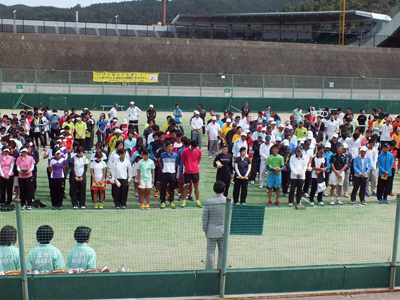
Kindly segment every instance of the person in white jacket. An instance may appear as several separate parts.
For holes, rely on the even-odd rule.
[[[202,131],[203,121],[200,117],[200,115],[199,111],[195,110],[194,112],[194,116],[191,120],[191,124],[192,132],[192,140],[197,140],[198,142],[198,146],[201,151],[202,147]]]
[[[370,188],[373,196],[376,196],[377,178],[377,167],[378,155],[378,151],[375,146],[375,141],[372,137],[368,142],[368,146],[366,154],[366,156],[370,158],[372,162],[372,168],[368,175],[366,189],[366,196],[368,197],[370,196],[369,191]]]
[[[234,160],[239,157],[240,157],[240,150],[242,147],[246,147],[246,153],[248,149],[248,145],[246,140],[247,134],[244,132],[241,133],[241,138],[235,141],[233,145],[232,151],[233,157]]]
[[[291,172],[290,177],[291,183],[291,187],[289,195],[289,207],[293,207],[294,195],[296,188],[297,190],[296,197],[297,205],[301,205],[301,200],[303,193],[303,187],[305,178],[305,174],[307,170],[308,159],[304,158],[302,154],[303,150],[303,146],[297,146],[295,150],[296,154],[291,157],[289,163]]]
[[[129,117],[129,124],[133,124],[134,126],[135,132],[139,133],[138,128],[138,119],[140,116],[142,112],[139,108],[135,106],[135,102],[131,101],[133,102],[130,102],[130,106],[127,110],[127,113]]]
[[[264,185],[264,178],[266,171],[266,161],[268,157],[271,153],[271,147],[273,146],[271,143],[271,136],[269,135],[268,134],[265,138],[265,143],[260,146],[260,155],[261,159],[259,175],[259,181],[260,185],[259,188],[262,189]]]

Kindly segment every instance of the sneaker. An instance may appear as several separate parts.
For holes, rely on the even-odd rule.
[[[334,205],[334,203],[335,205],[334,200],[330,200],[330,205]]]
[[[383,202],[385,203],[383,204],[389,204],[389,202],[386,198]]]
[[[176,194],[178,197],[181,197],[181,192],[178,191]]]
[[[324,206],[324,202],[320,201],[322,202],[318,202],[318,203],[320,206]]]
[[[125,210],[126,208],[126,206],[122,206],[121,209]]]
[[[279,207],[280,207],[280,203],[277,199],[274,204]]]
[[[198,208],[202,208],[202,206],[199,200],[196,201],[196,205]]]
[[[145,204],[142,204],[140,208],[143,210],[145,209]]]
[[[138,203],[141,203],[140,197],[138,200]]]
[[[287,193],[284,194],[285,197],[289,197],[289,194]]]
[[[272,200],[268,201],[268,206],[271,206],[272,205],[272,201],[270,201]]]
[[[73,206],[74,211],[75,210],[79,208],[77,206]]]
[[[23,210],[27,208],[26,207],[28,206],[25,205],[21,206],[22,211]]]
[[[392,193],[388,194],[391,196],[394,196],[394,194]]]
[[[162,204],[161,202],[160,209],[163,209],[166,205],[164,201]]]
[[[364,201],[361,202],[362,205],[366,205],[366,202]]]
[[[182,200],[181,207],[185,207],[186,205],[186,201],[184,200]]]
[[[373,196],[377,196],[377,193],[375,192],[372,193]]]
[[[248,205],[245,203],[241,203],[241,205]]]
[[[347,194],[344,195],[345,198],[349,198],[349,195]]]
[[[368,193],[365,194],[366,197],[370,197],[370,194]]]
[[[154,194],[154,197],[158,197],[159,196],[159,192],[157,190]]]
[[[400,174],[400,169],[398,169],[397,174]]]
[[[95,204],[94,209],[98,209],[99,208],[99,204]]]
[[[308,193],[304,193],[303,196],[303,197],[308,198],[310,197]]]
[[[310,202],[310,206],[314,206],[315,205],[314,202]]]
[[[323,196],[328,197],[329,195],[328,194],[324,192],[323,195]]]
[[[150,208],[149,204],[145,204],[145,209],[147,210],[151,209]]]
[[[26,209],[28,210],[32,210],[32,206],[27,206]]]
[[[263,185],[261,185],[260,184],[259,189],[262,189],[263,187]]]
[[[188,196],[187,200],[194,201],[195,201],[194,197],[191,195],[189,196]]]
[[[118,210],[120,209],[120,206],[115,206],[115,209]]]
[[[383,203],[383,200],[382,199],[378,200],[380,205],[381,204]]]
[[[254,180],[249,183],[252,185],[254,185],[255,181]]]
[[[337,204],[342,205],[343,205],[343,203],[339,198],[337,201]]]
[[[58,207],[58,210],[63,210],[63,206],[59,206],[61,207]]]
[[[182,201],[182,196],[180,195],[177,200],[178,201]]]
[[[303,207],[303,204],[302,203],[298,203],[297,206],[298,207]]]
[[[236,203],[234,204],[236,205],[240,205],[240,203],[238,202]]]
[[[57,210],[59,208],[57,206],[53,206],[52,208],[53,210]]]
[[[212,157],[213,156],[209,155],[208,158],[211,159]]]
[[[171,201],[170,206],[172,209],[175,209],[175,205],[173,201],[172,203]]]
[[[67,199],[67,197],[65,193],[63,195],[63,199]]]
[[[103,204],[100,204],[99,207],[99,209],[103,209]]]
[[[85,206],[81,206],[82,211],[83,210],[87,208]]]
[[[289,207],[293,207],[293,203],[289,203],[288,206]]]
[[[351,201],[352,206],[353,205],[356,204],[356,201]]]
[[[139,197],[138,193],[136,193],[135,196],[137,199]]]

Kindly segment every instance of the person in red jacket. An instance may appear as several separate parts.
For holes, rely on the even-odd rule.
[[[182,195],[182,199],[181,207],[185,207],[186,203],[185,199],[186,199],[188,188],[192,182],[195,190],[196,203],[197,207],[202,208],[201,204],[199,200],[199,164],[201,160],[202,151],[198,147],[198,140],[192,140],[191,145],[182,152],[181,156],[181,160],[184,167],[184,189]]]

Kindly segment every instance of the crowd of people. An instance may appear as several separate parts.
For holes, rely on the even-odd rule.
[[[357,194],[362,204],[366,204],[365,197],[375,196],[380,203],[388,203],[388,196],[393,194],[393,184],[400,145],[400,115],[393,119],[380,108],[367,116],[363,109],[356,119],[350,107],[344,112],[340,108],[333,112],[327,109],[317,112],[312,107],[304,114],[301,106],[297,107],[285,122],[268,104],[264,111],[251,112],[247,102],[237,116],[228,108],[222,115],[211,109],[207,113],[201,104],[191,115],[186,134],[183,125],[183,112],[176,103],[172,115],[167,116],[165,126],[158,125],[157,112],[151,104],[146,112],[147,122],[141,135],[137,124],[143,112],[132,101],[126,112],[128,118],[118,122],[118,103],[107,113],[101,113],[97,122],[93,118],[93,114],[86,108],[79,114],[75,108],[64,111],[61,118],[56,109],[34,107],[32,111],[27,105],[19,114],[13,112],[11,116],[4,115],[0,130],[1,143],[0,170],[0,206],[11,206],[13,198],[20,198],[23,210],[46,206],[34,196],[37,188],[37,165],[40,159],[39,149],[43,148],[43,158],[47,160],[47,172],[52,208],[61,210],[67,195],[65,181],[69,180],[69,195],[74,209],[86,209],[86,186],[90,183],[91,197],[95,209],[102,209],[105,198],[105,190],[111,186],[111,193],[116,209],[126,209],[130,184],[143,210],[149,210],[151,197],[157,197],[161,208],[165,208],[168,201],[171,208],[175,208],[175,195],[181,207],[185,207],[187,200],[195,201],[196,206],[201,207],[199,186],[202,149],[207,147],[208,156],[216,170],[216,180],[225,183],[224,195],[228,196],[229,188],[233,183],[233,199],[236,204],[246,204],[249,183],[253,186],[257,180],[260,189],[266,188],[268,195],[268,205],[274,204],[280,206],[280,189],[288,199],[288,205],[293,207],[295,195],[298,206],[305,197],[313,206],[315,196],[320,205],[324,205],[323,196],[330,196],[330,204],[342,204],[341,197],[351,198],[351,203],[355,203]],[[354,187],[350,192],[351,181]]]

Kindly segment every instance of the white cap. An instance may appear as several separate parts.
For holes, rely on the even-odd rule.
[[[24,148],[19,151],[21,152],[28,152],[28,149],[26,148]]]
[[[130,103],[131,105],[136,103],[132,101]]]
[[[120,134],[118,133],[123,133],[123,131],[117,128],[115,131],[115,133]]]
[[[216,120],[216,117],[214,116],[210,119],[212,120]]]
[[[12,115],[17,115],[17,113],[18,112],[14,111],[13,110]]]
[[[278,126],[278,128],[284,128],[284,125],[280,123]]]
[[[330,142],[326,142],[324,147],[327,148],[331,148],[331,143]]]
[[[276,123],[277,122],[273,121],[272,120],[271,125],[276,125]]]
[[[271,117],[267,120],[270,121],[274,121],[274,118]]]
[[[55,154],[61,154],[62,153],[59,149]]]
[[[5,148],[1,151],[9,152],[11,151],[7,148]]]
[[[233,121],[229,118],[227,118],[226,121],[227,124],[228,122],[231,123]]]
[[[123,124],[128,124],[128,123],[127,119],[124,119],[123,122]]]
[[[298,140],[300,144],[305,142],[305,138],[302,138],[298,139]]]
[[[343,143],[343,147],[344,149],[348,149],[348,144],[347,143]]]
[[[88,110],[88,108],[86,107],[82,110]]]
[[[200,111],[195,110],[194,113],[195,115],[200,113],[198,112]]]
[[[76,120],[82,120],[82,118],[81,117],[77,117]]]
[[[243,133],[242,131],[241,136],[247,136],[247,135],[244,131]]]
[[[281,137],[277,137],[276,140],[277,142],[281,142],[282,140],[282,138]]]
[[[62,142],[62,139],[58,139],[57,142],[60,143]]]
[[[338,134],[336,133],[332,135],[332,137],[337,138],[338,138]]]
[[[267,129],[268,128],[264,127],[263,126],[262,131],[267,131]]]
[[[253,121],[257,121],[258,119],[258,117],[254,117],[253,120]]]
[[[310,131],[308,131],[307,135],[307,139],[312,139],[313,137],[313,133]]]
[[[151,108],[155,107],[151,104],[148,106]]]
[[[285,146],[289,146],[289,141],[286,139],[284,139],[282,143],[284,147]]]
[[[367,151],[367,147],[366,146],[362,146],[360,149],[360,151]]]
[[[246,134],[247,134],[251,132],[249,129],[247,129],[245,130]]]
[[[290,123],[290,120],[288,119],[284,122],[286,123]]]

